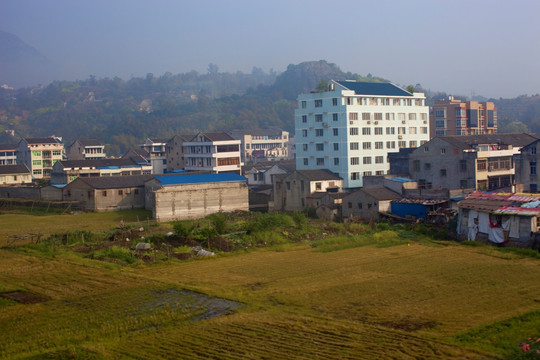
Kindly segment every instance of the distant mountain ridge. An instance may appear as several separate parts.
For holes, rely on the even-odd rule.
[[[6,84],[11,87],[17,88],[42,84],[46,85],[57,78],[58,70],[56,65],[33,47],[27,44],[15,35],[4,31],[0,31],[0,85]]]

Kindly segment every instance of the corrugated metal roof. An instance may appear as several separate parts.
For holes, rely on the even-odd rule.
[[[181,175],[171,175],[155,176],[155,179],[159,180],[163,186],[174,185],[186,184],[201,183],[224,182],[231,182],[240,181],[247,182],[247,178],[237,174],[231,173],[222,173],[218,174],[197,174],[189,175],[191,174]]]
[[[412,94],[394,84],[390,83],[361,82],[349,80],[344,81],[336,81],[337,83],[346,88],[354,91],[358,95],[376,95],[399,96],[407,96],[411,98]]]
[[[539,216],[540,214],[540,208],[529,208],[508,206],[504,206],[494,211],[493,214],[500,215],[511,215],[532,216]]]
[[[410,182],[414,182],[414,180],[402,177],[394,177],[392,178],[388,178],[388,180],[390,180],[402,183]]]

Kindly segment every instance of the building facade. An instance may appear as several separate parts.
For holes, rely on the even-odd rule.
[[[409,158],[409,171],[411,178],[418,182],[418,187],[428,189],[432,188],[463,189],[492,190],[511,186],[514,182],[515,171],[513,157],[519,153],[519,149],[538,138],[530,134],[522,133],[520,134],[503,134],[436,137],[412,152]]]
[[[449,99],[436,101],[431,110],[430,117],[430,134],[431,138],[436,136],[493,134],[497,133],[497,109],[493,102],[461,101],[449,96]]]
[[[168,141],[166,147],[166,151],[167,171],[169,172],[177,170],[184,170],[185,165],[184,150],[184,142],[190,141],[195,135],[175,135]]]
[[[410,93],[391,83],[374,83],[350,81],[332,81],[326,91],[298,95],[298,107],[295,111],[295,133],[297,170],[314,169],[328,169],[343,178],[345,188],[361,187],[363,176],[386,174],[389,170],[387,156],[389,152],[397,152],[400,148],[417,147],[429,140],[428,108],[425,103],[424,93]]]
[[[141,147],[148,152],[150,157],[150,161],[152,165],[152,174],[162,174],[167,172],[167,165],[166,146],[169,140],[170,139],[156,138],[147,138],[144,144],[141,145]]]
[[[270,129],[236,130],[228,131],[228,134],[233,138],[241,141],[241,154],[243,162],[248,162],[259,159],[264,160],[275,160],[288,159],[289,157],[288,145],[289,139],[289,133],[281,129],[274,128]]]
[[[68,160],[55,162],[51,174],[51,184],[68,184],[78,178],[89,178],[119,176],[140,175],[148,175],[152,173],[152,167],[149,163],[136,161],[139,158],[120,158],[116,159],[84,160]]]
[[[102,159],[106,158],[105,146],[97,140],[91,139],[77,139],[70,145],[66,151],[67,159],[70,160],[87,160]]]
[[[199,133],[190,140],[183,143],[184,164],[184,170],[214,173],[224,173],[228,172],[240,174],[242,164],[240,150],[240,145],[241,141],[234,139],[228,134],[223,132],[219,133]]]
[[[53,137],[49,137],[47,138],[27,138],[23,139],[19,142],[17,156],[17,163],[26,165],[31,172],[33,177],[37,179],[45,178],[49,178],[51,175],[52,168],[55,163],[63,159],[64,146],[60,141]]]
[[[18,145],[14,144],[0,144],[0,166],[5,165],[13,165],[17,164],[17,153]]]
[[[32,183],[32,177],[30,172],[26,165],[22,164],[18,165],[14,164],[15,165],[4,165],[0,166],[0,185],[15,185],[28,183]]]
[[[540,179],[538,174],[537,167],[540,163],[540,140],[535,140],[535,141],[521,148],[519,153],[514,157],[515,165],[515,174],[516,192],[526,192],[537,193],[539,189]]]

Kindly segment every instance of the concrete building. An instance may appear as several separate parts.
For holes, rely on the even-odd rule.
[[[0,166],[0,185],[16,185],[28,183],[32,183],[32,177],[30,171],[25,164],[15,164],[13,165],[4,165]]]
[[[185,166],[184,149],[184,143],[190,141],[195,135],[175,135],[167,142],[166,147],[166,151],[167,171],[169,172],[177,170],[184,170]]]
[[[141,149],[142,148],[148,152],[150,156],[150,160],[152,167],[152,174],[162,174],[167,172],[167,167],[166,145],[170,139],[158,138],[147,138],[144,144],[141,145]]]
[[[273,185],[273,181],[274,175],[281,174],[285,174],[292,173],[296,168],[296,162],[293,160],[289,160],[287,161],[271,162],[259,163],[252,165],[244,167],[243,173],[248,179],[248,185],[252,186],[261,185]]]
[[[430,137],[456,135],[468,135],[491,134],[497,133],[497,109],[493,102],[463,101],[450,97],[446,100],[437,100],[432,107],[430,115]]]
[[[426,188],[467,189],[488,190],[509,187],[513,184],[515,171],[514,166],[513,156],[517,154],[522,147],[538,139],[534,134],[519,133],[521,134],[498,134],[488,135],[450,136],[436,137],[412,152],[409,158],[409,171],[411,178],[417,181],[419,188]]]
[[[202,171],[212,173],[227,173],[225,172],[235,173],[240,175],[242,164],[240,152],[240,145],[241,141],[234,139],[229,135],[223,132],[218,133],[199,133],[187,141],[183,143],[185,170],[192,171]]]
[[[249,211],[248,188],[245,177],[231,173],[215,174],[173,175],[156,176],[145,183],[146,208],[152,210],[154,218],[159,221],[168,221],[201,218],[216,212]]]
[[[67,184],[80,177],[86,178],[95,177],[126,176],[133,175],[147,175],[152,173],[152,166],[146,162],[139,162],[139,158],[119,158],[117,159],[83,160],[72,160],[58,161],[53,167],[51,174],[51,184]]]
[[[25,164],[31,172],[33,177],[37,179],[46,178],[50,177],[53,165],[58,161],[62,160],[63,156],[64,148],[63,144],[56,138],[52,137],[46,138],[25,138],[20,141],[18,145],[17,160],[17,164]]]
[[[308,207],[308,198],[317,192],[333,192],[337,193],[342,191],[344,181],[336,174],[326,169],[319,170],[297,170],[290,174],[274,175],[274,199],[273,210],[278,211],[301,211]]]
[[[5,165],[13,165],[17,164],[17,153],[18,145],[16,144],[0,144],[0,166]]]
[[[74,206],[85,210],[100,212],[139,208],[144,208],[145,202],[144,183],[153,177],[150,175],[142,175],[140,176],[104,177],[84,178],[80,177],[64,187],[62,191],[64,201],[75,201]]]
[[[70,160],[89,160],[102,159],[106,158],[105,147],[102,143],[97,140],[93,139],[77,139],[70,145],[66,151],[67,159]]]
[[[316,169],[328,169],[343,178],[345,188],[361,187],[363,176],[386,174],[389,170],[387,156],[389,152],[396,152],[399,148],[418,147],[429,140],[428,108],[425,103],[424,93],[410,93],[391,83],[374,83],[350,81],[336,81],[332,80],[327,91],[298,95],[298,107],[295,111],[295,133],[297,170]]]
[[[402,198],[401,195],[384,187],[381,186],[377,187],[373,187],[363,188],[357,191],[348,194],[343,198],[342,205],[342,214],[343,218],[360,218],[364,220],[373,220],[378,221],[380,218],[380,213],[391,213],[391,202]]]
[[[531,143],[522,147],[519,152],[514,158],[515,166],[515,176],[516,192],[526,192],[537,193],[539,189],[540,179],[538,175],[537,166],[540,166],[540,140],[536,140]]]
[[[288,147],[289,137],[289,133],[281,129],[275,128],[269,129],[235,130],[231,130],[227,132],[233,138],[241,141],[241,158],[243,162],[249,162],[257,160],[275,160],[288,159],[289,157]]]

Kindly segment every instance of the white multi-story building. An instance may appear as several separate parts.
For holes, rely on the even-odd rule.
[[[219,133],[200,133],[196,135],[189,141],[183,142],[184,165],[184,169],[190,171],[200,171],[214,173],[224,173],[228,172],[240,174],[242,164],[240,150],[241,141],[234,139],[228,134],[223,132]]]
[[[58,161],[63,159],[64,146],[63,145],[58,138],[50,137],[46,138],[24,138],[19,142],[17,154],[17,164],[24,164],[31,170],[33,178],[38,179],[50,177],[53,165]]]
[[[298,95],[298,107],[295,112],[296,163],[298,170],[309,169],[327,169],[338,174],[344,181],[344,188],[354,188],[363,186],[362,176],[387,174],[389,167],[387,153],[396,152],[401,148],[418,147],[429,140],[429,109],[425,102],[424,93],[410,93],[392,83],[378,83],[332,80],[327,90]]]
[[[251,161],[256,159],[275,160],[288,159],[289,157],[288,151],[289,133],[281,129],[275,128],[270,128],[271,129],[232,130],[228,131],[228,134],[235,139],[241,140],[241,149],[242,161]]]

